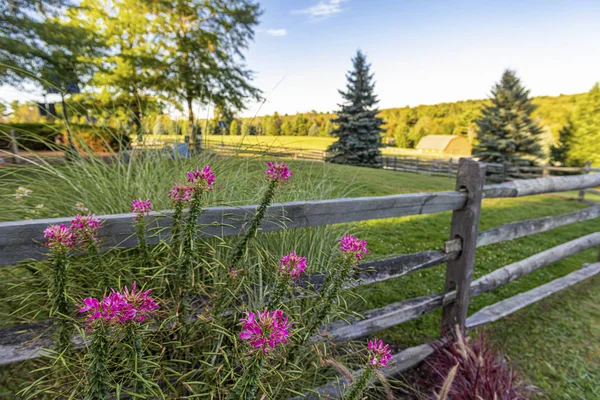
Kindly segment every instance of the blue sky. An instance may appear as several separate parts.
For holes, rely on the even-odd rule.
[[[553,95],[588,91],[600,78],[600,1],[535,1],[531,0],[511,1],[360,0],[261,0],[264,12],[253,43],[247,54],[247,65],[256,72],[255,84],[264,91],[268,101],[261,107],[251,103],[241,116],[270,114],[277,110],[280,114],[310,111],[334,111],[340,99],[337,90],[345,86],[345,72],[351,67],[350,60],[359,47],[366,53],[376,77],[376,90],[381,101],[380,108],[399,107],[486,97],[492,85],[506,67],[515,69],[534,95]],[[2,86],[0,96],[3,100],[36,98]]]
[[[264,12],[256,37],[247,57],[248,66],[257,72],[256,83],[269,97],[258,114],[334,110],[340,100],[337,90],[345,86],[345,73],[350,67],[350,59],[358,48],[366,52],[376,79],[381,108],[398,107],[487,97],[491,86],[507,67],[515,69],[534,95],[552,95],[588,91],[600,77],[600,1],[504,1],[314,0],[280,1],[268,0],[261,2]],[[258,106],[253,104],[244,114],[251,115],[257,112]]]

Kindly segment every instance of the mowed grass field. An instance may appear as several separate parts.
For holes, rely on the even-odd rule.
[[[207,141],[209,147],[218,148],[220,144],[239,146],[242,148],[266,148],[284,150],[288,149],[301,150],[315,150],[324,151],[337,139],[332,137],[283,136],[242,136],[220,135],[209,135],[203,136],[203,140]],[[436,158],[447,159],[451,156],[446,155],[422,153],[414,149],[391,147],[381,147],[382,154],[390,156],[404,156],[424,158]],[[165,142],[169,143],[178,142],[183,142],[184,136],[166,135],[148,135],[144,139],[149,142]],[[455,160],[458,156],[452,156]]]
[[[540,389],[539,399],[600,399],[600,286],[600,276],[568,289],[485,328],[495,345],[505,352],[507,358],[517,363],[527,380]],[[289,161],[295,175],[288,188],[283,189],[278,200],[283,201],[316,198],[375,196],[394,194],[454,190],[454,181],[448,178],[299,161]],[[449,234],[451,212],[437,214],[386,219],[347,224],[343,226],[368,241],[372,259],[433,249],[441,249]],[[532,255],[551,247],[590,233],[600,231],[600,218],[536,235],[477,249],[475,279],[500,267]],[[445,267],[444,265],[355,290],[364,300],[353,303],[357,311],[379,308],[396,301],[443,291]],[[484,199],[480,231],[508,222],[566,213],[589,206],[552,195],[545,195],[516,199]],[[569,273],[597,259],[598,249],[593,249],[541,269],[504,287],[473,299],[470,312]],[[219,185],[227,186],[229,179],[239,186],[233,204],[248,204],[256,201],[258,195],[255,189],[265,160],[230,160],[228,165],[217,168]],[[31,188],[37,197],[31,206],[43,201],[45,209],[56,210],[52,215],[66,215],[65,209],[59,207],[60,198],[50,198],[50,193],[62,193],[56,188],[64,184],[59,178],[45,177],[48,189],[42,189],[41,176],[34,171],[22,169],[3,176],[10,177],[2,191],[5,206],[14,201],[11,195],[19,184]],[[381,332],[381,337],[399,347],[414,345],[439,336],[440,311]],[[157,198],[168,191],[173,179],[172,167],[161,167],[160,173],[149,171],[157,176],[168,175],[157,182],[139,187],[144,197]],[[123,194],[124,200],[102,206],[101,199],[93,200],[95,212],[126,212],[132,194]],[[80,200],[76,192],[69,202]],[[221,203],[222,198],[214,198],[214,204]],[[141,179],[136,180],[140,186],[145,184]],[[104,195],[105,202],[113,201]]]

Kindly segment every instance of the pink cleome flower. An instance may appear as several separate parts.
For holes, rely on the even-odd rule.
[[[196,171],[187,172],[188,179],[186,180],[190,183],[197,185],[197,188],[202,191],[209,191],[213,190],[213,185],[215,181],[215,174],[211,170],[210,166],[205,166],[201,172],[197,166]]]
[[[375,368],[378,369],[383,367],[387,367],[392,358],[391,352],[389,349],[389,345],[386,344],[381,340],[374,339],[368,342],[369,356],[370,359],[369,364]]]
[[[286,343],[290,334],[289,330],[294,323],[288,322],[288,317],[283,315],[283,311],[277,310],[270,312],[266,310],[262,312],[246,312],[246,317],[240,320],[243,324],[243,330],[240,334],[240,340],[249,340],[250,345],[257,349],[261,349],[264,354],[275,348],[278,343]]]
[[[134,199],[133,201],[132,199],[132,209],[131,207],[132,212],[134,212],[138,213],[138,216],[144,214],[146,214],[150,212],[152,208],[151,200],[147,199],[149,200]]]
[[[354,255],[358,260],[362,259],[363,255],[368,254],[367,243],[365,240],[361,240],[354,236],[349,234],[346,234],[339,240],[340,244],[340,248],[341,252],[345,254]]]
[[[74,247],[75,243],[75,238],[72,231],[64,224],[58,225],[51,225],[47,227],[44,231],[44,238],[48,241],[44,244],[51,249],[63,250]]]
[[[183,184],[175,183],[173,187],[168,194],[168,197],[171,198],[174,203],[189,203],[192,197],[193,188]]]
[[[84,298],[83,305],[79,311],[81,313],[88,313],[87,323],[91,323],[99,319],[101,323],[120,324],[124,324],[130,321],[141,323],[152,317],[153,311],[160,308],[150,296],[151,290],[142,292],[137,290],[135,281],[131,287],[131,291],[125,286],[122,294],[112,289],[111,293],[100,301],[94,298]]]
[[[287,255],[281,258],[279,266],[279,270],[282,275],[297,280],[307,267],[307,259],[304,257],[297,256],[295,252],[292,252]]]
[[[87,215],[83,215],[77,214],[74,219],[71,220],[71,224],[69,229],[73,234],[75,244],[79,245],[89,241],[97,241],[97,231],[100,227],[101,220],[99,218],[95,218],[95,214],[89,213]]]
[[[265,173],[271,181],[287,181],[293,174],[289,169],[283,162],[279,163],[275,162],[267,162],[268,167]]]

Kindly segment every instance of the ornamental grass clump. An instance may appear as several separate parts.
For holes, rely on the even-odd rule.
[[[283,311],[278,309],[271,312],[266,309],[262,312],[246,312],[246,317],[240,320],[243,324],[243,329],[239,336],[241,340],[248,342],[249,348],[244,367],[242,376],[237,380],[233,389],[227,398],[231,400],[244,399],[255,399],[265,363],[268,362],[269,357],[280,358],[285,354],[280,347],[288,343],[288,339],[290,335],[290,329],[295,323],[289,322],[289,318],[284,315]]]
[[[361,399],[369,384],[373,381],[378,370],[382,368],[387,367],[392,359],[392,355],[388,345],[381,340],[373,339],[368,342],[368,362],[364,367],[362,372],[357,380],[353,382],[343,397],[344,400],[357,400]]]
[[[49,248],[52,268],[52,282],[50,290],[51,306],[51,315],[56,319],[55,338],[55,351],[62,352],[69,346],[72,331],[69,321],[69,317],[73,308],[68,293],[68,251],[74,247],[76,242],[74,233],[64,224],[58,225],[50,225],[44,231],[45,245]]]
[[[156,311],[159,307],[150,295],[151,290],[143,291],[138,291],[135,281],[130,290],[125,286],[122,292],[112,290],[110,294],[101,300],[94,298],[85,298],[79,312],[87,315],[87,330],[91,332],[91,341],[87,355],[87,388],[85,394],[85,399],[107,399],[110,393],[109,381],[114,380],[109,373],[110,356],[110,348],[111,340],[126,344],[123,352],[127,366],[131,372],[132,378],[128,384],[131,392],[140,395],[144,394],[147,388],[153,385],[148,382],[145,376],[147,367],[144,362],[143,345],[143,325],[153,318]]]
[[[433,355],[426,362],[426,376],[429,380],[422,382],[423,386],[430,390],[428,398],[432,400],[446,399],[459,400],[484,399],[505,400],[526,400],[531,398],[537,393],[534,388],[525,384],[520,375],[504,358],[489,345],[482,330],[478,339],[474,340],[465,337],[457,327],[455,335],[446,338],[449,344],[437,346]]]
[[[146,239],[146,224],[145,217],[149,214],[152,209],[152,204],[150,200],[133,199],[132,204],[131,211],[136,213],[135,220],[135,225],[138,242],[138,249],[140,257],[139,263],[140,261],[139,269],[141,273],[146,268],[152,266],[152,261]]]

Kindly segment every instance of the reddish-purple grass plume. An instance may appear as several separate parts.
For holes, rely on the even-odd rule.
[[[488,345],[483,332],[477,340],[465,339],[460,333],[454,343],[436,348],[436,351],[427,363],[428,377],[429,382],[424,382],[424,387],[434,388],[434,393],[428,393],[428,398],[437,400],[442,396],[448,400],[477,400],[481,399],[508,400],[517,400],[530,399],[535,393],[534,388],[525,384],[516,370],[497,352]],[[457,372],[453,379],[447,380],[450,370],[458,364]]]

